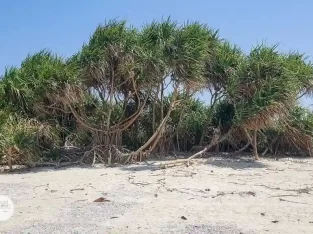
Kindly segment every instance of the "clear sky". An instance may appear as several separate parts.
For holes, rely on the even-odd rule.
[[[145,0],[118,0],[112,1],[96,0],[0,0],[0,75],[4,70],[5,66],[12,65],[18,65],[28,53],[33,53],[46,47],[63,56],[69,56],[78,51],[87,40],[98,24],[112,18],[125,19],[134,26],[138,27],[155,19],[159,19],[170,16],[172,19],[182,23],[188,20],[199,21],[220,30],[220,36],[240,46],[247,53],[251,47],[259,42],[265,41],[270,44],[279,43],[281,51],[298,50],[313,58],[313,0],[307,0],[296,1],[292,0],[265,0],[259,1],[239,0],[235,1],[229,0],[212,1],[208,0]],[[304,100],[304,105],[311,105],[313,100]]]

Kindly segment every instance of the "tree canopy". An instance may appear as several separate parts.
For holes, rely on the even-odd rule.
[[[167,19],[158,22],[154,21],[139,28],[133,28],[125,21],[110,20],[98,26],[86,44],[73,56],[65,59],[46,49],[27,56],[18,67],[7,67],[0,81],[0,157],[3,163],[35,164],[41,162],[64,160],[64,155],[78,155],[76,159],[66,157],[70,161],[88,161],[108,163],[144,160],[152,154],[163,155],[179,151],[187,151],[196,146],[201,146],[208,150],[215,146],[215,150],[234,152],[252,150],[256,160],[262,150],[262,155],[284,153],[311,155],[313,133],[312,112],[299,106],[299,98],[305,95],[311,97],[313,84],[313,66],[302,53],[281,53],[276,46],[262,44],[254,46],[247,55],[237,46],[219,37],[218,31],[198,22],[189,22],[182,24]],[[199,92],[208,93],[209,100],[202,102],[197,99]]]

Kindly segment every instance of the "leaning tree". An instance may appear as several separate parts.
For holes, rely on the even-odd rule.
[[[235,129],[239,127],[244,129],[253,148],[255,159],[259,159],[257,147],[258,142],[257,139],[258,131],[267,129],[278,124],[279,122],[288,123],[290,110],[295,106],[299,93],[309,88],[308,84],[312,78],[312,68],[311,64],[305,62],[302,57],[294,54],[282,54],[278,52],[275,46],[271,47],[261,45],[254,48],[233,73],[231,77],[230,81],[227,85],[227,101],[234,106],[234,114],[233,125],[227,134],[231,133]],[[249,135],[252,131],[252,136]]]
[[[229,71],[230,74],[225,86],[225,91],[224,106],[233,112],[233,116],[229,116],[228,127],[226,132],[221,132],[221,125],[216,130],[211,141],[204,149],[185,160],[180,160],[173,163],[190,163],[190,160],[197,157],[211,148],[218,143],[230,137],[232,133],[239,129],[243,129],[249,141],[253,147],[253,152],[255,159],[259,159],[257,145],[258,144],[257,137],[259,131],[268,129],[281,123],[289,126],[291,109],[295,107],[300,93],[308,89],[312,78],[312,65],[308,63],[300,56],[293,54],[282,54],[278,52],[276,46],[270,47],[264,45],[260,45],[252,49],[249,55],[242,59],[236,68]]]

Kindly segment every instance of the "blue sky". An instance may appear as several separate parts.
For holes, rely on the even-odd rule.
[[[207,0],[161,0],[155,1],[133,0],[117,0],[113,1],[97,0],[53,0],[49,1],[39,0],[0,0],[0,75],[4,70],[5,66],[12,65],[18,65],[28,53],[33,53],[46,47],[63,56],[69,56],[78,51],[83,43],[87,40],[98,24],[112,18],[125,19],[136,27],[138,27],[155,19],[171,16],[172,19],[182,23],[188,20],[199,21],[220,30],[220,36],[238,45],[246,52],[254,45],[263,41],[272,44],[279,43],[282,51],[298,50],[313,58],[313,13],[313,1],[307,0],[298,1],[282,0],[245,1],[241,0],[236,1],[226,0],[211,1]],[[313,104],[312,100],[307,99],[302,102],[307,106]]]

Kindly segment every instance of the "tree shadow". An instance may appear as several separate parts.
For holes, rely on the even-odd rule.
[[[51,166],[30,167],[24,166],[15,166],[11,172],[8,168],[0,170],[0,175],[6,175],[23,174],[38,173],[45,172],[49,172],[62,171],[74,169],[78,168],[79,169],[96,169],[94,170],[106,168],[108,167],[104,165],[97,164],[96,167],[91,167],[91,165],[85,164],[83,165],[71,165],[59,167]]]
[[[267,167],[264,163],[260,161],[256,161],[250,158],[244,157],[215,157],[207,159],[207,164],[210,165],[222,168],[229,168],[237,170],[250,169],[263,168],[267,168]]]
[[[148,163],[142,164],[143,163],[139,164],[135,164],[124,166],[119,167],[120,170],[125,171],[133,172],[144,171],[153,171],[162,170],[159,166],[154,163]]]
[[[111,166],[101,164],[97,164],[92,168],[90,164],[76,165],[70,165],[57,168],[53,166],[30,167],[22,166],[16,166],[12,172],[7,169],[0,170],[0,175],[11,174],[22,174],[35,173],[55,171],[60,171],[69,170],[77,168],[82,169],[102,169],[107,168],[116,167],[123,171],[133,172],[146,171],[150,171],[163,170],[157,164],[162,162],[171,161],[175,161],[175,159],[183,159],[187,158],[193,154],[190,153],[184,153],[179,155],[174,158],[169,156],[161,159],[159,158],[152,158],[151,161],[131,164],[130,165],[114,164]],[[238,170],[240,169],[259,168],[266,168],[267,166],[261,161],[254,161],[250,153],[241,153],[240,155],[236,155],[229,153],[221,153],[210,152],[205,155],[203,164],[205,164],[223,168],[230,168]],[[268,160],[283,161],[293,159],[296,163],[298,159],[300,163],[303,159],[312,158],[310,157],[302,157],[290,155],[274,156],[270,156],[261,157]]]

